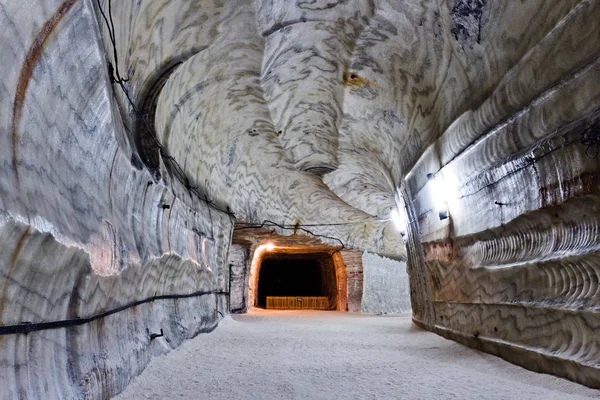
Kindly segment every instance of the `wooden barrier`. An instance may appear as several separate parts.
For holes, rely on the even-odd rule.
[[[329,310],[329,300],[327,296],[319,297],[298,296],[284,297],[267,296],[266,309],[304,309]]]

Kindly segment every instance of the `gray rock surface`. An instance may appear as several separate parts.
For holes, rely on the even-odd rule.
[[[74,327],[0,336],[0,377],[4,398],[105,398],[119,392],[150,360],[202,331],[213,329],[241,293],[228,297],[230,263],[240,264],[235,251],[229,252],[235,226],[276,222],[247,241],[255,248],[274,235],[336,252],[341,246],[382,255],[407,266],[414,322],[430,330],[527,367],[600,387],[598,317],[600,163],[597,155],[600,105],[600,2],[593,0],[466,1],[382,0],[373,1],[201,0],[0,0],[0,234],[0,326],[86,319],[133,304],[137,305]],[[355,288],[360,273],[346,281],[352,296],[337,303],[405,310],[390,294],[406,278],[380,262],[363,268],[363,293]],[[399,209],[407,228],[404,239],[390,219],[390,211]],[[165,340],[149,340],[162,329]]]
[[[363,292],[361,310],[364,313],[375,314],[399,314],[411,312],[409,284],[408,277],[406,270],[406,263],[396,261],[370,253],[364,252],[362,257],[363,275]]]

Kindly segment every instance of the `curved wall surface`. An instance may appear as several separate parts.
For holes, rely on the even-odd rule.
[[[7,71],[0,86],[0,157],[3,166],[0,170],[0,229],[2,238],[0,254],[0,377],[2,398],[105,398],[120,392],[129,381],[143,369],[151,357],[165,353],[200,332],[212,330],[227,307],[226,259],[233,223],[229,215],[212,209],[184,189],[179,182],[165,178],[157,179],[146,170],[132,166],[132,150],[123,145],[125,133],[119,110],[112,94],[96,14],[91,1],[34,1],[26,2],[3,2],[0,10],[2,65]]]
[[[118,393],[150,360],[198,333],[213,329],[230,307],[243,310],[249,298],[240,290],[229,305],[230,272],[241,282],[249,278],[249,258],[257,245],[275,237],[286,243],[325,247],[348,263],[348,307],[354,310],[378,288],[371,287],[363,294],[363,268],[356,255],[366,250],[407,264],[414,321],[428,329],[535,370],[549,372],[600,388],[598,328],[599,224],[600,2],[593,0],[529,1],[447,0],[440,1],[394,0],[316,1],[114,0],[0,0],[0,163],[0,365],[7,398],[102,398]],[[234,229],[248,233],[230,255]],[[392,224],[391,211],[398,211],[399,226]]]
[[[431,301],[425,301],[432,312],[427,319],[417,318],[421,324],[444,336],[497,355],[533,370],[555,374],[599,388],[598,285],[600,266],[598,262],[599,232],[600,159],[597,154],[600,108],[600,26],[598,22],[600,3],[581,1],[510,69],[481,105],[460,117],[424,153],[406,178],[406,203],[412,208],[414,240],[422,245],[423,253],[413,252],[409,259],[410,269],[422,271],[428,278]]]

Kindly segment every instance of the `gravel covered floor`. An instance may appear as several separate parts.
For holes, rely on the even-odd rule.
[[[178,398],[201,399],[462,399],[543,399],[600,398],[600,392],[556,377],[531,372],[490,355],[478,352],[415,327],[408,316],[394,317],[374,316],[346,313],[308,311],[303,312],[256,310],[249,314],[226,318],[214,332],[200,335],[167,355],[153,360],[147,368],[117,399],[168,399]]]

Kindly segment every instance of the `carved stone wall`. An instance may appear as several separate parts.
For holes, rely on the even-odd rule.
[[[146,365],[151,357],[166,353],[197,333],[214,330],[221,314],[226,313],[228,271],[225,262],[233,224],[228,215],[208,207],[163,170],[162,179],[132,164],[135,152],[127,143],[121,116],[111,90],[103,46],[92,1],[46,1],[1,2],[0,12],[1,65],[6,72],[0,76],[0,159],[0,288],[0,398],[107,398],[121,391]]]
[[[455,121],[423,155],[408,175],[405,183],[411,194],[408,201],[416,214],[412,229],[422,243],[423,258],[408,257],[412,268],[426,274],[430,284],[434,321],[422,324],[438,333],[537,371],[552,373],[600,388],[598,361],[600,320],[598,316],[599,236],[600,162],[595,144],[588,146],[586,137],[597,135],[600,99],[600,27],[598,20],[600,3],[582,1],[511,69],[481,104]],[[440,207],[449,218],[440,219]]]
[[[341,253],[347,274],[348,308],[348,312],[360,312],[361,308],[363,293],[363,276],[362,255],[362,251],[352,250],[343,250]]]
[[[376,314],[394,314],[409,313],[411,309],[408,276],[406,270],[406,262],[393,260],[366,252],[362,253],[362,265],[364,273],[363,282],[363,292],[361,306],[361,311],[365,313]]]
[[[466,1],[364,0],[290,1],[138,0],[0,0],[0,134],[0,230],[5,233],[0,255],[0,330],[20,323],[57,322],[76,326],[0,336],[1,379],[13,397],[107,397],[119,391],[150,359],[200,331],[212,329],[231,303],[226,294],[230,280],[227,256],[234,232],[250,232],[244,243],[250,254],[269,236],[316,245],[338,258],[340,247],[373,252],[408,264],[413,319],[423,327],[531,368],[564,376],[598,388],[598,314],[598,121],[600,95],[600,2],[593,0]],[[348,300],[353,308],[366,294],[354,289]],[[356,277],[337,284],[356,288],[360,273],[356,263]],[[391,210],[400,213],[400,229],[392,225]]]
[[[228,260],[229,267],[231,272],[229,285],[230,289],[230,311],[234,313],[243,313],[247,311],[248,307],[248,300],[247,302],[249,272],[251,259],[249,259],[248,249],[246,247],[239,244],[232,244],[229,249]]]

